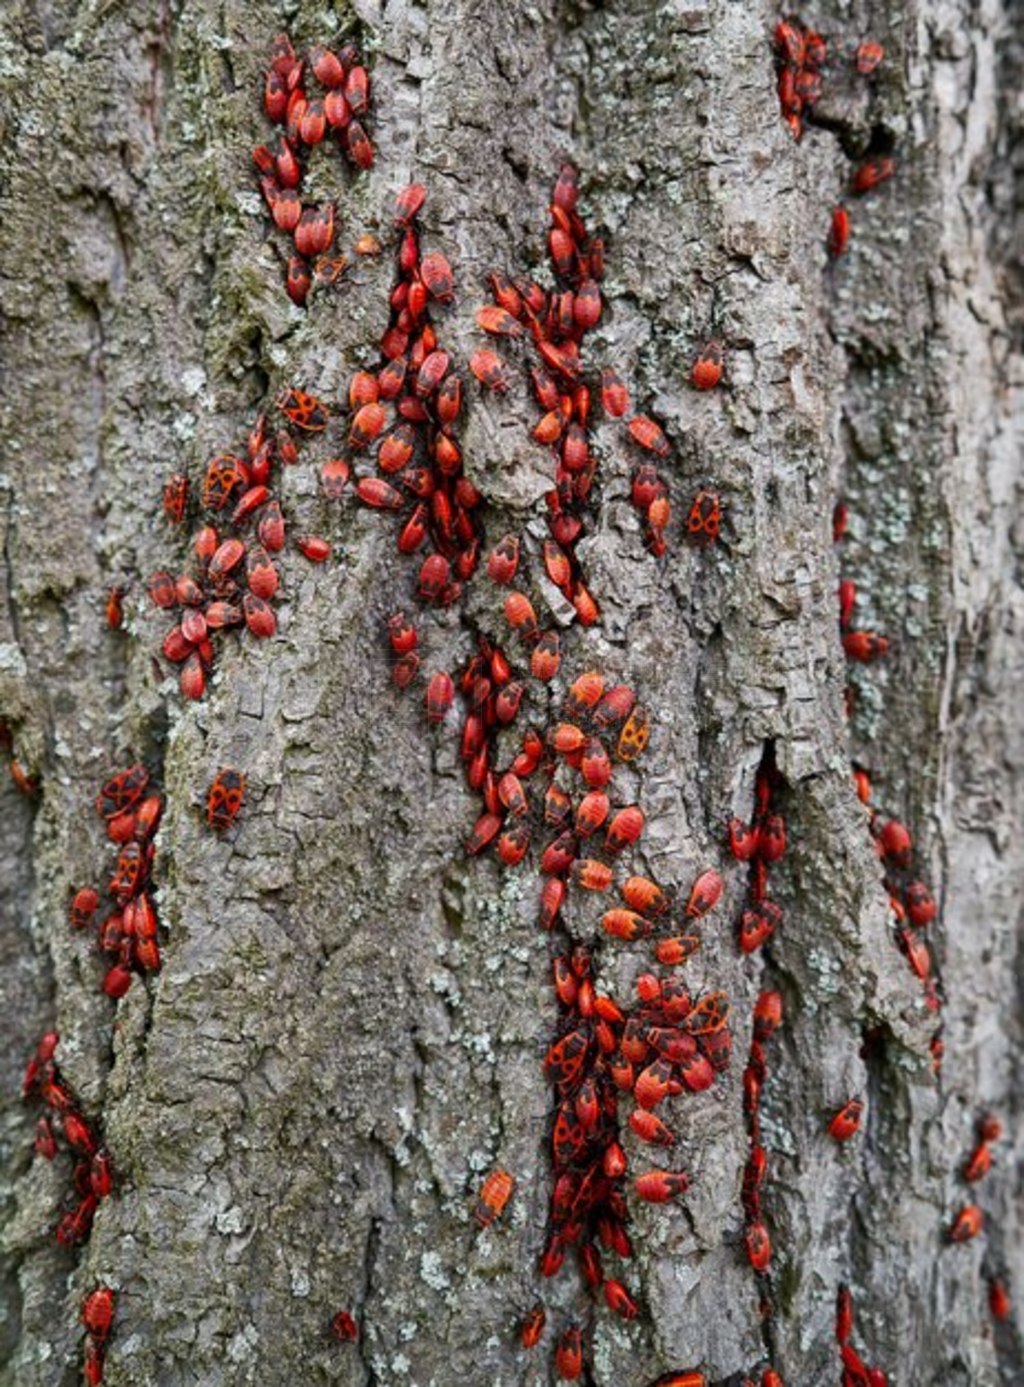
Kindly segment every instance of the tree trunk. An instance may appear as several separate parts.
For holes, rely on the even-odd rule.
[[[841,1381],[833,1324],[837,1285],[853,1288],[856,1350],[900,1386],[1020,1383],[1024,1367],[1017,1321],[989,1315],[987,1280],[1024,1285],[1019,1136],[1022,674],[1021,524],[1017,513],[1024,292],[1019,246],[1020,7],[995,1],[828,5],[808,15],[830,42],[822,97],[799,143],[780,117],[771,34],[778,16],[765,4],[606,3],[319,5],[157,0],[134,4],[10,1],[0,22],[3,316],[0,706],[19,763],[42,780],[37,798],[0,787],[4,1221],[0,1382],[43,1387],[80,1381],[82,1295],[100,1281],[121,1291],[103,1379],[110,1384],[365,1384],[411,1387],[555,1382],[552,1346],[571,1319],[583,1322],[588,1371],[600,1387],[642,1387],[667,1371],[699,1368],[717,1385],[774,1366],[790,1387]],[[701,868],[721,868],[727,889],[683,975],[693,992],[725,990],[732,1001],[734,1064],[707,1092],[671,1098],[661,1111],[680,1143],[668,1153],[624,1137],[631,1173],[664,1164],[690,1171],[691,1192],[663,1207],[629,1199],[634,1258],[609,1264],[643,1305],[628,1325],[586,1298],[572,1256],[554,1279],[538,1274],[551,1191],[544,1054],[558,1027],[547,934],[537,927],[537,850],[513,870],[463,852],[480,801],[465,787],[456,730],[426,726],[420,686],[403,696],[390,685],[385,619],[412,598],[415,570],[376,511],[321,499],[311,443],[279,488],[290,528],[332,539],[327,565],[284,552],[277,637],[225,641],[205,700],[187,704],[157,654],[168,623],[144,596],[147,574],[185,564],[185,543],[159,513],[163,477],[240,447],[255,413],[289,385],[343,407],[355,368],[375,369],[393,281],[392,197],[413,178],[428,185],[422,240],[452,260],[457,297],[435,316],[460,369],[485,340],[473,321],[489,269],[531,274],[544,260],[552,182],[564,158],[580,167],[583,220],[608,228],[604,318],[584,349],[588,372],[613,364],[673,440],[669,554],[652,556],[628,496],[639,449],[595,408],[598,476],[579,557],[602,612],[597,626],[564,629],[557,699],[531,692],[533,720],[555,722],[567,682],[591,666],[636,688],[655,729],[642,759],[615,771],[617,800],[642,804],[648,825],[621,865],[686,894]],[[353,260],[342,284],[299,310],[285,296],[279,235],[269,235],[249,151],[270,135],[259,98],[270,39],[284,26],[300,45],[358,39],[372,68],[374,170],[355,177],[324,161],[314,192],[339,201],[341,246],[374,231],[387,253]],[[94,796],[114,769],[145,761],[168,799],[154,863],[164,968],[109,1002],[94,943],[68,929],[67,899],[113,868]],[[522,533],[532,562],[543,536],[550,453],[528,438],[538,412],[519,370],[507,397],[468,388],[461,440],[468,473],[484,494],[485,552],[505,532]],[[52,1238],[70,1165],[31,1157],[36,1109],[18,1099],[24,1061],[46,1029],[60,1031],[59,1068],[103,1133],[118,1175],[85,1246],[70,1254]],[[872,772],[875,807],[911,826],[918,868],[942,904],[929,933],[943,1004],[936,1013],[896,945],[882,869],[849,775],[851,759]],[[750,815],[764,749],[773,746],[790,847],[771,879],[785,918],[766,948],[746,957],[735,944],[749,874],[725,847],[725,821]],[[755,999],[768,987],[785,999],[760,1103],[772,1269],[759,1281],[744,1255],[740,1182],[750,1146],[741,1093]],[[483,571],[456,606],[419,615],[425,671],[461,668],[482,631],[524,662]],[[572,894],[571,936],[592,942],[600,989],[629,1000],[651,946],[598,938],[604,901]],[[889,655],[849,676],[835,624],[838,573],[858,583],[857,625],[889,636]],[[825,236],[856,164],[895,151],[897,175],[850,206],[850,252],[830,262]],[[249,797],[236,827],[219,838],[204,824],[203,795],[218,766],[244,769]],[[982,1111],[1003,1119],[994,1172],[973,1191],[959,1174]],[[697,549],[678,531],[698,486],[722,494],[721,542]],[[497,1164],[516,1175],[514,1202],[489,1231],[471,1219],[480,1181]],[[688,383],[693,350],[710,335],[726,344],[725,387],[702,395]],[[840,1148],[824,1128],[853,1094],[866,1101],[861,1133]],[[540,1298],[550,1325],[540,1349],[520,1349],[515,1325]],[[978,1198],[984,1232],[962,1246],[946,1238],[955,1212]],[[873,78],[856,74],[852,52],[869,35],[886,47]],[[127,631],[106,629],[105,592],[124,581]],[[359,1320],[358,1344],[336,1344],[326,1329],[341,1307]],[[542,624],[566,621],[553,587],[532,584]],[[850,533],[836,550],[830,517],[842,495]]]

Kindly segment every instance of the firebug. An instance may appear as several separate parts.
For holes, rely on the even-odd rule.
[[[525,1318],[520,1327],[520,1341],[523,1348],[528,1349],[535,1347],[542,1337],[546,1323],[546,1313],[544,1305],[537,1303]]]
[[[557,631],[548,631],[542,634],[531,655],[530,668],[534,677],[545,682],[552,680],[557,673],[560,665],[560,641]]]
[[[235,490],[248,480],[248,470],[240,459],[230,455],[220,455],[215,457],[208,463],[203,485],[202,498],[204,506],[213,510],[222,510],[227,505]]]
[[[454,279],[448,260],[439,252],[430,252],[421,259],[420,272],[423,282],[432,297],[443,303],[450,302],[453,296]]]
[[[748,1224],[744,1235],[748,1259],[752,1267],[759,1273],[765,1273],[771,1260],[771,1245],[769,1233],[763,1222],[755,1221]]]
[[[491,335],[498,336],[516,337],[521,336],[523,330],[519,322],[504,308],[496,306],[484,306],[477,310],[476,317],[477,325],[485,332]]]
[[[638,704],[633,709],[621,731],[617,745],[617,755],[620,760],[628,763],[637,759],[642,753],[647,745],[650,735],[650,722],[647,710]]]
[[[719,536],[721,520],[721,503],[717,493],[709,490],[701,490],[697,494],[691,507],[687,521],[687,532],[697,543],[708,544],[715,542]]]
[[[264,600],[250,592],[245,594],[242,604],[245,622],[250,634],[259,639],[269,638],[276,632],[277,624],[274,612]]]
[[[166,479],[163,490],[163,507],[165,515],[173,524],[180,524],[184,519],[189,493],[189,481],[187,475],[175,472]]]
[[[344,80],[344,93],[351,109],[357,115],[364,115],[369,109],[369,89],[370,85],[369,76],[365,67],[357,64],[349,69]]]
[[[639,1313],[639,1306],[620,1281],[612,1279],[607,1279],[603,1287],[606,1303],[612,1312],[627,1320],[635,1319]]]
[[[92,926],[95,913],[99,903],[98,893],[92,887],[83,887],[75,894],[70,907],[70,921],[73,928],[80,929],[86,929]]]
[[[966,1205],[958,1212],[949,1231],[949,1241],[956,1243],[972,1240],[981,1230],[983,1223],[983,1213],[978,1205]]]
[[[673,1172],[661,1170],[650,1170],[633,1181],[635,1191],[640,1198],[650,1203],[664,1203],[687,1192],[690,1183],[688,1175],[682,1172]]]
[[[358,1338],[358,1326],[350,1311],[341,1310],[331,1320],[331,1333],[340,1342],[355,1342]]]
[[[407,227],[417,215],[424,204],[427,196],[427,190],[422,184],[414,182],[406,186],[396,197],[394,219],[397,226]]]
[[[488,559],[487,572],[492,581],[500,585],[508,585],[514,578],[518,567],[519,557],[519,539],[514,535],[510,534],[499,540]]]
[[[218,832],[224,832],[233,824],[243,806],[246,784],[244,775],[237,769],[226,767],[218,771],[208,790],[206,802],[206,812],[208,824]]]
[[[304,306],[312,286],[312,277],[307,262],[299,255],[290,256],[287,266],[285,283],[286,291],[293,302],[299,307]]]
[[[297,536],[295,540],[296,546],[307,560],[314,563],[323,563],[331,556],[331,547],[329,542],[321,537],[309,535],[307,536]]]
[[[882,45],[872,40],[864,40],[857,48],[855,59],[857,71],[862,75],[869,75],[875,71],[884,58],[884,49]]]
[[[555,1364],[558,1375],[565,1380],[574,1381],[579,1378],[583,1370],[582,1343],[582,1332],[578,1326],[572,1325],[564,1331],[558,1343],[555,1356]]]
[[[326,428],[330,416],[327,407],[316,397],[308,393],[292,388],[288,388],[281,392],[275,401],[276,406],[296,427],[309,432],[319,432]]]
[[[852,1098],[832,1118],[828,1125],[828,1133],[836,1141],[840,1143],[848,1141],[855,1135],[859,1128],[864,1104],[859,1098]]]
[[[436,725],[442,723],[454,700],[454,684],[450,675],[445,672],[438,672],[432,675],[428,683],[425,697],[428,722]]]
[[[502,1214],[515,1188],[515,1178],[500,1167],[489,1173],[480,1189],[476,1206],[474,1210],[474,1216],[482,1228],[490,1227]]]
[[[848,631],[842,638],[843,649],[847,657],[861,663],[870,663],[882,657],[887,653],[889,644],[888,639],[872,631]]]
[[[713,869],[708,869],[699,876],[693,886],[686,909],[687,916],[694,919],[699,918],[711,910],[721,896],[724,884],[720,874]]]
[[[505,393],[509,387],[504,363],[499,356],[490,350],[482,349],[472,355],[469,362],[469,368],[478,381],[487,388],[498,393]]]
[[[101,817],[109,819],[135,805],[142,795],[149,782],[149,773],[145,766],[139,764],[119,773],[103,785],[97,797],[96,804],[97,810]]]
[[[872,160],[868,160],[861,164],[855,172],[852,181],[852,189],[855,194],[863,194],[873,189],[893,176],[896,170],[895,161],[890,157],[883,157]]]
[[[705,391],[713,389],[719,384],[723,371],[723,351],[720,343],[710,340],[699,351],[694,361],[691,372],[691,381],[698,390]]]
[[[840,258],[846,251],[848,246],[850,231],[850,220],[846,208],[840,205],[833,210],[828,240],[828,246],[829,254],[834,258]]]
[[[663,458],[668,457],[670,450],[670,445],[664,433],[658,424],[652,419],[646,416],[635,416],[629,423],[628,428],[633,439],[642,447]]]
[[[91,1292],[85,1299],[82,1310],[82,1320],[90,1334],[100,1341],[105,1340],[109,1334],[112,1323],[116,1301],[116,1293],[108,1287],[100,1286]]]
[[[1005,1282],[999,1278],[995,1277],[989,1281],[989,1309],[994,1319],[1001,1322],[1009,1318],[1012,1311],[1012,1303]]]

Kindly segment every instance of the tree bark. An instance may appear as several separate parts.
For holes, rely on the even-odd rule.
[[[779,116],[771,36],[778,15],[764,3],[360,3],[352,6],[153,0],[132,4],[11,1],[0,21],[0,310],[3,314],[0,705],[20,762],[42,776],[37,800],[0,787],[3,1261],[0,1383],[47,1387],[80,1381],[82,1294],[101,1280],[122,1292],[103,1379],[109,1384],[370,1384],[409,1387],[555,1382],[550,1346],[524,1353],[514,1325],[542,1297],[554,1327],[583,1316],[594,1383],[633,1387],[687,1366],[729,1383],[771,1362],[790,1387],[840,1382],[833,1318],[837,1284],[854,1288],[858,1347],[898,1385],[1012,1384],[1024,1376],[1018,1320],[992,1324],[986,1279],[1022,1286],[1020,1012],[1024,727],[1019,479],[1024,284],[1019,250],[1021,10],[994,0],[825,7],[812,15],[831,53],[815,122],[796,144]],[[668,474],[677,515],[701,484],[723,495],[722,544],[651,557],[628,497],[636,450],[613,420],[595,425],[600,464],[593,528],[578,549],[603,618],[562,635],[567,678],[595,665],[638,690],[656,729],[643,760],[615,775],[649,820],[629,866],[685,893],[702,867],[719,866],[727,887],[686,982],[732,998],[735,1063],[710,1091],[669,1102],[692,1192],[664,1208],[630,1202],[635,1255],[623,1270],[644,1311],[631,1325],[588,1310],[574,1268],[546,1283],[537,1271],[550,1193],[543,1056],[556,1027],[547,938],[536,926],[537,863],[506,870],[462,851],[478,802],[465,790],[455,734],[426,728],[418,698],[391,689],[383,622],[412,593],[413,571],[376,513],[322,501],[311,462],[286,470],[281,495],[292,530],[327,533],[337,557],[322,567],[287,554],[276,639],[227,643],[206,700],[187,706],[154,658],[166,624],[144,597],[145,576],[185,557],[159,512],[163,476],[240,445],[256,409],[289,384],[341,404],[353,369],[377,365],[393,258],[356,259],[343,286],[302,312],[288,303],[249,155],[268,134],[259,99],[270,38],[285,26],[300,45],[358,37],[372,66],[374,170],[316,187],[339,201],[343,244],[370,230],[390,244],[392,195],[413,177],[429,186],[423,240],[452,259],[457,293],[441,332],[461,365],[482,342],[473,317],[491,267],[518,274],[542,263],[552,180],[565,157],[580,166],[585,221],[608,227],[607,307],[586,364],[613,364],[629,379],[635,408],[664,420],[676,450]],[[92,800],[112,769],[143,759],[168,796],[155,867],[164,969],[115,1005],[99,992],[95,947],[68,931],[67,899],[112,862]],[[48,1028],[59,1030],[61,1069],[105,1133],[119,1176],[80,1255],[53,1242],[62,1172],[30,1156],[34,1113],[17,1098],[24,1061]],[[470,395],[461,440],[491,541],[512,530],[537,551],[551,464],[529,435],[536,409],[518,379],[507,397]],[[878,805],[908,823],[942,910],[930,932],[945,1005],[936,1017],[895,944],[881,868],[850,781],[850,759],[872,770]],[[724,822],[751,812],[755,771],[770,743],[782,774],[790,848],[776,876],[784,923],[764,953],[739,956],[733,927],[747,876],[723,846]],[[743,1250],[739,1186],[748,1149],[740,1084],[754,1000],[768,986],[786,1001],[762,1100],[773,1258],[768,1319]],[[425,669],[457,669],[482,630],[505,640],[500,591],[479,575],[460,606],[421,621]],[[972,1193],[958,1174],[980,1112],[993,1110],[1008,1129],[984,1186],[985,1233],[950,1247],[945,1230]],[[839,568],[859,585],[858,621],[893,640],[888,658],[854,673],[851,719],[834,601]],[[830,263],[824,241],[856,160],[893,148],[897,177],[851,206],[851,252]],[[203,824],[202,795],[219,765],[243,767],[250,793],[238,830],[218,840]],[[507,1218],[481,1234],[470,1217],[482,1175],[498,1163],[517,1175]],[[595,949],[602,988],[627,998],[650,950],[606,941]],[[726,343],[728,388],[703,397],[687,383],[691,352],[709,334]],[[826,1117],[855,1092],[867,1101],[861,1135],[841,1150],[824,1135]],[[105,591],[129,581],[127,634],[105,629]],[[850,55],[869,34],[887,50],[872,81],[857,77]],[[325,1328],[342,1306],[358,1315],[359,1344],[336,1345]],[[597,938],[601,903],[579,903],[569,920],[575,938]],[[830,515],[842,495],[852,519],[837,562]],[[935,1075],[930,1044],[941,1023],[946,1057]],[[659,1163],[629,1138],[631,1168]]]

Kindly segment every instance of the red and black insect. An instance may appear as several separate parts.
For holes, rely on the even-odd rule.
[[[189,480],[186,474],[179,473],[173,473],[165,480],[163,491],[163,507],[165,515],[174,524],[179,524],[183,522],[186,512],[189,494]]]
[[[979,1234],[983,1226],[984,1216],[981,1208],[977,1205],[967,1205],[962,1208],[955,1217],[948,1233],[949,1242],[959,1243],[971,1240]]]
[[[858,195],[863,195],[893,177],[896,171],[896,164],[893,158],[887,156],[874,159],[870,159],[861,164],[855,172],[851,181],[852,191]]]
[[[523,1348],[528,1349],[535,1347],[542,1337],[546,1324],[546,1312],[544,1306],[538,1302],[523,1320],[520,1329],[520,1341]]]
[[[275,402],[278,409],[298,428],[308,432],[320,432],[326,428],[330,417],[327,406],[316,397],[306,392],[293,388],[287,388],[277,398]]]
[[[696,389],[703,391],[713,390],[720,383],[724,367],[724,354],[721,344],[716,341],[709,341],[700,350],[696,356],[691,371],[691,380]]]
[[[332,1318],[330,1328],[335,1339],[340,1342],[357,1342],[359,1335],[357,1322],[349,1311],[341,1310]]]
[[[97,797],[96,806],[101,817],[108,820],[130,808],[137,803],[149,783],[149,773],[145,766],[139,764],[117,774],[103,786]]]
[[[90,1334],[99,1341],[103,1341],[108,1337],[112,1326],[117,1297],[115,1292],[108,1287],[99,1286],[87,1295],[82,1307],[82,1320]]]
[[[469,363],[470,370],[477,380],[487,388],[497,393],[506,393],[509,384],[505,364],[497,354],[490,350],[482,349],[475,352],[471,357]]]
[[[490,1227],[502,1214],[515,1188],[515,1178],[502,1168],[497,1168],[488,1175],[480,1189],[474,1212],[474,1217],[482,1228]]]
[[[616,747],[616,755],[622,762],[631,762],[637,759],[644,751],[649,741],[651,729],[649,716],[645,708],[636,704],[630,713],[620,733]]]
[[[848,246],[850,233],[850,220],[849,215],[845,207],[839,206],[833,210],[828,240],[828,246],[829,254],[834,258],[838,258],[845,254]]]
[[[234,823],[244,803],[246,783],[243,773],[233,768],[221,768],[217,773],[208,790],[206,802],[206,814],[209,825],[218,832],[224,832]]]
[[[768,1270],[772,1251],[769,1233],[764,1223],[758,1220],[748,1224],[745,1231],[745,1242],[748,1259],[755,1272],[764,1273]]]
[[[206,508],[217,511],[223,510],[229,503],[234,493],[248,481],[248,470],[242,460],[230,455],[218,455],[210,460],[207,466],[202,493],[203,504]]]
[[[687,521],[687,531],[691,538],[702,544],[711,544],[717,540],[720,532],[721,518],[721,501],[716,491],[702,490],[697,493],[692,504]]]
[[[583,1370],[582,1331],[578,1326],[572,1325],[565,1330],[559,1340],[555,1355],[555,1365],[559,1377],[568,1381],[576,1381],[581,1375]]]
[[[828,1123],[828,1134],[837,1142],[842,1143],[851,1139],[859,1129],[864,1106],[862,1100],[853,1097],[838,1110]]]
[[[435,251],[424,256],[420,263],[420,274],[428,293],[440,302],[450,302],[453,296],[454,280],[451,268],[446,258],[441,252]]]
[[[124,585],[118,584],[111,587],[108,593],[105,606],[105,617],[108,628],[113,631],[120,630],[123,626],[124,617],[123,604],[123,598],[127,590]]]
[[[858,46],[855,56],[855,64],[858,72],[862,75],[870,75],[875,71],[884,59],[885,51],[882,45],[872,40],[864,40]]]

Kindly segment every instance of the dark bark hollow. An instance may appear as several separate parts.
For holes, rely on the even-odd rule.
[[[609,421],[596,427],[601,463],[593,529],[579,549],[603,619],[564,637],[569,677],[595,664],[638,688],[656,731],[629,784],[649,816],[629,866],[685,891],[702,866],[721,866],[728,889],[686,978],[733,999],[736,1062],[714,1089],[669,1104],[693,1190],[681,1204],[634,1207],[628,1280],[645,1312],[628,1326],[599,1310],[591,1341],[594,1382],[639,1387],[669,1369],[700,1365],[716,1384],[771,1361],[790,1385],[837,1383],[836,1285],[854,1288],[858,1347],[897,1384],[1013,1384],[1024,1372],[1016,1320],[992,1325],[986,1278],[1024,1286],[1019,1194],[1021,805],[1021,528],[1017,509],[1023,291],[1017,238],[1020,32],[1008,3],[826,7],[807,17],[829,37],[831,59],[814,125],[797,145],[779,116],[771,38],[777,15],[762,5],[538,4],[315,5],[153,0],[127,6],[13,1],[0,22],[0,307],[4,326],[0,711],[43,789],[34,802],[0,786],[4,1383],[48,1387],[80,1381],[82,1295],[100,1280],[123,1290],[105,1370],[108,1384],[528,1384],[555,1381],[550,1350],[520,1351],[514,1325],[540,1295],[557,1325],[583,1306],[574,1271],[542,1286],[537,1270],[550,1190],[541,1059],[555,1023],[547,938],[536,928],[536,865],[507,872],[461,851],[475,811],[451,737],[427,731],[419,700],[390,688],[383,623],[414,578],[377,514],[322,502],[311,463],[287,470],[282,497],[293,530],[326,532],[341,559],[319,568],[286,556],[278,638],[225,644],[213,690],[189,707],[152,659],[165,626],[143,597],[145,575],[183,559],[158,510],[162,477],[240,443],[261,400],[292,384],[340,402],[357,365],[376,365],[393,270],[390,254],[360,262],[305,314],[289,305],[248,154],[268,133],[258,102],[267,44],[284,25],[303,46],[355,32],[372,60],[375,169],[321,189],[339,200],[343,243],[368,230],[389,238],[393,192],[415,177],[429,185],[423,240],[452,259],[458,289],[442,333],[462,364],[482,340],[472,318],[490,268],[521,272],[542,261],[551,183],[563,157],[581,167],[585,220],[609,230],[606,308],[592,354],[629,377],[635,408],[663,419],[675,445],[669,478],[677,511],[702,483],[723,495],[723,543],[702,553],[675,537],[666,560],[648,555],[627,493],[636,452]],[[142,758],[161,779],[168,803],[156,859],[165,967],[114,1007],[100,992],[96,950],[67,929],[68,896],[112,864],[91,802],[110,770]],[[77,1258],[52,1241],[63,1176],[30,1155],[34,1114],[17,1099],[24,1059],[49,1027],[61,1031],[61,1068],[105,1131],[120,1179]],[[878,805],[908,823],[942,911],[930,933],[942,983],[945,1062],[935,1077],[930,1046],[938,1022],[894,942],[882,873],[850,782],[851,756],[873,771]],[[468,469],[487,497],[486,533],[539,535],[550,460],[528,437],[534,407],[520,381],[502,401],[472,391],[462,438]],[[746,878],[722,844],[725,820],[750,813],[755,770],[773,743],[792,846],[774,879],[786,919],[765,953],[738,957],[733,926]],[[786,999],[762,1102],[775,1316],[763,1321],[743,1245],[739,1182],[748,1147],[739,1087],[753,1001],[770,984]],[[858,620],[893,639],[888,658],[854,674],[855,714],[846,722],[830,513],[842,493],[852,517],[839,562],[861,591]],[[480,629],[502,634],[501,593],[479,575],[465,607],[422,620],[426,668],[456,668]],[[983,1186],[986,1232],[960,1247],[943,1235],[969,1193],[958,1173],[980,1110],[999,1112],[1009,1133]],[[830,264],[824,240],[856,159],[894,150],[897,177],[855,202],[850,253]],[[201,794],[219,765],[243,766],[251,791],[238,831],[217,839],[202,824]],[[519,1190],[503,1222],[480,1234],[470,1218],[475,1189],[496,1162],[515,1172]],[[727,346],[727,389],[697,396],[686,380],[693,349],[711,333]],[[598,958],[603,986],[627,996],[650,951],[607,941]],[[861,1135],[841,1150],[824,1135],[826,1117],[854,1092],[867,1100]],[[128,579],[128,635],[104,629],[104,592]],[[872,81],[856,78],[849,55],[868,34],[886,46]],[[359,1315],[359,1346],[333,1344],[325,1328],[341,1306]],[[598,901],[572,915],[578,937],[598,930]]]

